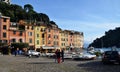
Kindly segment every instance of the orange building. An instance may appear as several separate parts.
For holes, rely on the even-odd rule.
[[[74,46],[74,39],[73,41],[74,37],[73,34],[74,34],[71,30],[69,33],[68,41],[70,49],[71,48],[75,47]]]
[[[2,16],[0,16],[0,42],[5,43],[9,43],[9,31],[8,33],[10,21],[10,17]]]
[[[51,34],[52,36],[52,46],[56,48],[60,48],[59,45],[60,47],[59,42],[60,41],[59,32],[60,30],[56,24],[51,24],[52,28]]]
[[[10,43],[17,42],[23,42],[28,43],[31,49],[34,49],[35,47],[35,50],[39,49],[39,50],[43,49],[44,52],[50,52],[56,50],[54,49],[63,48],[82,48],[84,43],[84,37],[82,32],[75,31],[71,30],[63,30],[58,27],[59,26],[54,23],[55,22],[50,22],[50,24],[44,24],[44,22],[41,22],[37,24],[38,23],[34,24],[28,24],[26,23],[27,22],[21,21],[18,23],[14,22],[10,22],[10,17],[2,16],[0,16],[0,42],[5,43],[12,44]]]
[[[53,30],[51,25],[48,25],[46,29],[46,46],[51,47],[53,46],[52,40],[53,42],[53,33],[52,35]]]
[[[47,24],[46,33],[45,31],[46,37],[46,42],[44,46],[41,47],[45,50],[47,51],[45,52],[53,52],[57,49],[61,47],[60,46],[59,41],[60,43],[59,30],[60,30],[56,24],[49,24],[48,26]]]
[[[21,26],[17,23],[11,22],[10,25],[9,32],[8,30],[9,34],[9,39],[10,43],[20,42],[22,42],[20,43],[25,42],[25,32],[24,28],[22,29],[18,28]]]

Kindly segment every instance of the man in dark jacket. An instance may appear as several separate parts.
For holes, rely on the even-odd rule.
[[[57,62],[57,58],[58,48],[55,52],[55,62]]]
[[[64,62],[64,50],[63,48],[61,52],[62,62]]]

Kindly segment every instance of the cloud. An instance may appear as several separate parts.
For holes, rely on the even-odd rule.
[[[94,28],[101,29],[114,29],[116,27],[120,27],[120,23],[85,23],[84,22],[85,26]]]
[[[91,19],[95,21],[93,22],[98,21],[107,21],[109,20],[104,17],[103,18],[101,14],[101,16],[97,14],[85,13],[85,17],[89,19],[90,21]]]
[[[57,22],[60,28],[65,29],[74,30],[79,31],[84,33],[84,38],[85,42],[89,42],[89,43],[93,41],[95,39],[100,37],[104,35],[105,31],[107,31],[111,29],[115,29],[116,27],[120,27],[120,23],[100,23],[86,22],[81,21],[69,20],[57,20]]]
[[[79,31],[84,33],[84,38],[85,42],[89,42],[89,43],[93,41],[95,39],[100,37],[104,35],[105,31],[107,31],[111,29],[115,29],[116,27],[120,27],[120,22],[118,21],[117,23],[116,21],[114,22],[115,21],[105,17],[103,17],[99,15],[88,13],[85,11],[82,12],[83,15],[81,16],[84,16],[84,20],[83,18],[82,20],[78,18],[72,19],[68,19],[62,18],[64,19],[60,18],[62,19],[54,18],[53,19],[57,24],[60,28],[65,29]]]

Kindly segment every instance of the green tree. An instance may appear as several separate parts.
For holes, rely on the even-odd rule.
[[[24,5],[24,9],[26,13],[26,18],[28,21],[28,23],[32,23],[36,20],[37,14],[36,10],[35,12],[33,6],[29,4],[25,4],[27,5]]]
[[[57,24],[53,21],[50,21],[50,24]]]
[[[50,20],[48,16],[49,15],[47,15],[43,13],[38,13],[37,17],[37,21],[41,21],[45,23],[45,24],[49,24]]]
[[[2,14],[2,15],[10,17],[12,23],[13,22],[18,22],[20,20],[24,20],[28,22],[29,25],[29,23],[32,24],[35,22],[38,23],[36,22],[40,23],[38,22],[44,22],[44,24],[49,24],[50,20],[47,14],[42,13],[38,13],[35,11],[34,10],[33,6],[29,4],[24,5],[24,8],[21,8],[23,7],[16,4],[7,4],[3,2],[0,2],[0,11]]]
[[[91,46],[99,48],[101,48],[103,44],[103,47],[111,47],[115,46],[119,48],[120,46],[120,27],[117,28],[113,30],[109,30],[108,32],[105,32],[105,35],[101,37],[98,39],[98,38],[93,41],[89,46],[90,47]]]
[[[33,6],[29,4],[25,4],[27,5],[24,5],[24,9],[26,12],[33,11]]]
[[[29,46],[29,44],[27,43],[12,43],[11,46],[15,48],[18,48],[22,50],[24,48],[28,48]]]
[[[17,22],[21,19],[25,19],[25,15],[24,17],[25,13],[25,11],[23,10],[21,6],[14,4],[12,4],[11,7],[11,9],[13,13],[14,14],[13,19],[12,21]]]
[[[7,43],[1,43],[0,41],[0,47],[5,46],[7,46]]]

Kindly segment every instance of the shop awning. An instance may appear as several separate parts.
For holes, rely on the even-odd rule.
[[[44,46],[41,48],[46,49],[59,49],[61,47],[54,47]]]

